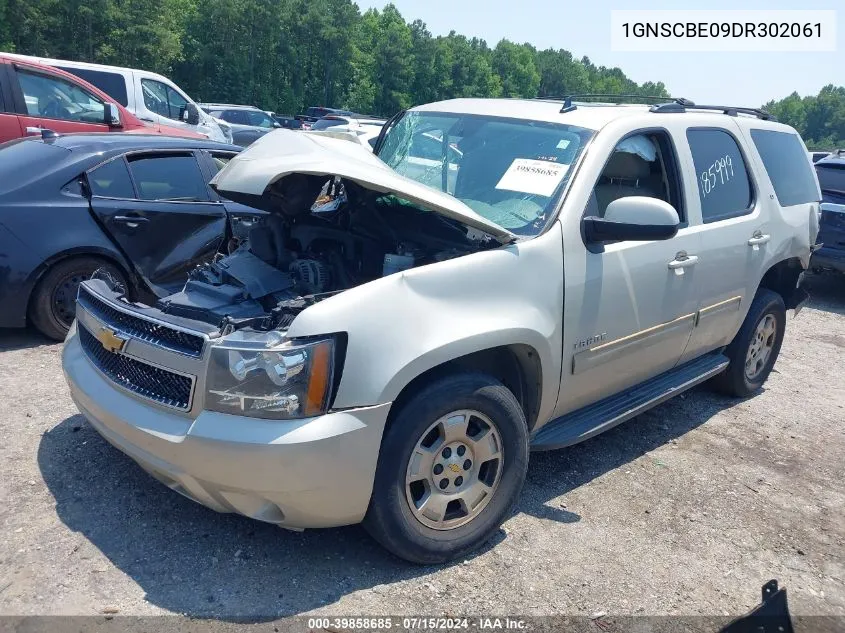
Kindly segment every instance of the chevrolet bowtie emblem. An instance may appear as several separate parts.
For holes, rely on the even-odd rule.
[[[459,473],[461,470],[460,466],[457,464],[451,463],[453,464],[449,464],[449,467],[451,471],[455,473]]]
[[[101,327],[96,336],[98,340],[107,351],[114,353],[121,351],[126,343],[126,339],[121,337],[113,330],[107,327]]]

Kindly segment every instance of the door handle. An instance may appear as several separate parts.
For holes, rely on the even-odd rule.
[[[668,263],[668,267],[670,270],[674,270],[675,274],[679,276],[684,274],[684,268],[691,267],[695,265],[698,261],[698,256],[693,255],[689,255],[684,251],[682,251],[677,253],[674,259]]]
[[[119,215],[113,217],[113,221],[121,223],[125,225],[130,228],[136,228],[142,223],[148,223],[150,219],[140,216],[131,216]]]
[[[764,234],[758,230],[753,233],[752,237],[747,241],[748,245],[752,246],[754,250],[759,250],[760,245],[763,245],[769,242],[772,236],[768,234]]]
[[[28,126],[25,130],[26,136],[42,135],[42,128],[39,126]]]

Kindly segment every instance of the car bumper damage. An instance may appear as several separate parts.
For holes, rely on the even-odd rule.
[[[63,352],[63,368],[74,402],[100,435],[168,487],[216,511],[236,513],[291,529],[337,526],[361,522],[369,502],[381,436],[390,404],[332,412],[315,418],[276,421],[203,411],[194,417],[149,404],[118,387],[92,364],[82,346],[76,325],[69,334]]]

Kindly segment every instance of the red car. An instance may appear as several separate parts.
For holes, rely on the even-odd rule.
[[[155,124],[145,123],[103,92],[77,76],[45,65],[28,63],[0,54],[0,143],[25,136],[41,134],[45,129],[60,133],[105,132],[153,133],[194,138],[205,138],[198,134],[184,129]]]

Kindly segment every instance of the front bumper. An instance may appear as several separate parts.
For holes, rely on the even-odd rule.
[[[204,411],[195,418],[156,406],[117,388],[88,361],[73,327],[63,349],[63,368],[74,402],[96,430],[113,445],[137,462],[143,469],[175,491],[219,512],[232,512],[293,529],[347,525],[362,521],[370,498],[381,439],[390,404],[340,411],[305,420],[271,421]]]

